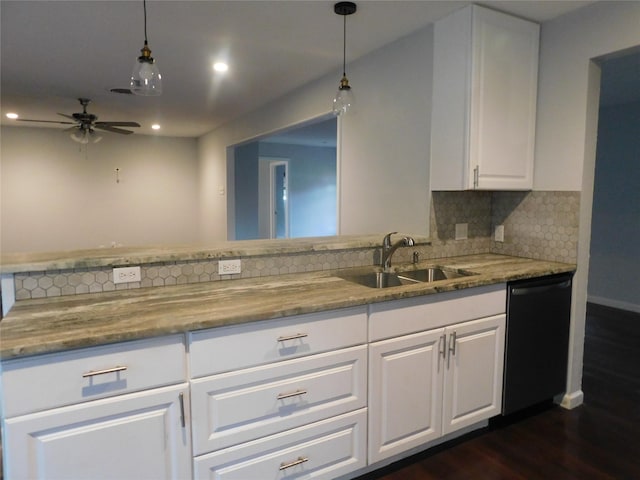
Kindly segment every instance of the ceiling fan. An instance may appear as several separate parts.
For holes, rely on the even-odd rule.
[[[98,129],[114,133],[129,135],[133,133],[133,131],[117,127],[140,127],[140,123],[129,121],[99,121],[97,116],[87,112],[87,107],[91,100],[86,98],[79,98],[78,100],[84,109],[81,113],[74,113],[70,115],[59,113],[58,114],[73,121],[59,121],[45,120],[23,119],[16,119],[20,121],[50,123],[74,125],[66,130],[78,130],[82,137],[88,137],[94,133],[94,129]]]

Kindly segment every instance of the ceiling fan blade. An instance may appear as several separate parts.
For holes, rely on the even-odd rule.
[[[95,123],[94,128],[115,133],[128,135],[134,133],[131,131],[122,129],[113,127],[113,126],[101,124],[96,124]]]
[[[66,118],[68,118],[75,121],[76,120],[73,116],[61,113],[58,112],[57,114]]]
[[[30,122],[52,123],[61,124],[73,124],[76,122],[56,121],[44,120],[28,119],[24,119],[18,118],[17,121]]]
[[[109,121],[102,121],[100,122],[95,122],[95,126],[111,126],[116,127],[120,126],[125,127],[138,127],[142,126],[139,123],[135,122],[128,122],[124,121],[120,122],[114,121],[113,122]]]

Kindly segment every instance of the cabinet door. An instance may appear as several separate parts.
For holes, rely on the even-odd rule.
[[[442,390],[443,367],[440,353],[444,348],[444,328],[377,342],[371,344],[369,354],[369,464],[423,444],[440,436],[441,432]]]
[[[533,184],[533,165],[537,87],[538,49],[539,25],[481,7],[473,7],[473,27],[470,134],[469,145],[471,175],[468,181],[468,188],[493,189],[531,189]]]
[[[155,479],[191,479],[191,463],[189,422],[184,419],[184,410],[188,402],[188,388],[185,383],[177,386],[167,387],[45,411],[5,420],[5,447],[6,477],[13,479]]]
[[[501,410],[504,355],[504,340],[505,314],[491,317],[452,326],[446,328],[447,348],[444,383],[443,414],[443,435],[499,414]]]
[[[432,190],[463,190],[474,189],[497,190],[528,190],[532,188],[537,86],[539,25],[476,5],[470,5],[434,23],[434,68],[432,110],[430,177]]]

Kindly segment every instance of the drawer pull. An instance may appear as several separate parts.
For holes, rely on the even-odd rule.
[[[87,372],[82,375],[83,378],[96,376],[101,375],[118,372],[127,370],[127,366],[118,366],[107,369],[91,371]]]
[[[277,341],[279,342],[283,342],[285,341],[299,339],[307,337],[309,335],[306,333],[299,333],[291,335],[279,337]]]
[[[298,390],[291,392],[285,393],[281,393],[277,396],[277,400],[281,400],[292,397],[307,394],[307,390],[305,389],[298,389]]]
[[[282,462],[279,468],[280,471],[290,468],[304,463],[309,461],[309,457],[301,457],[303,456],[299,457],[295,460],[291,462],[287,463],[286,462]]]

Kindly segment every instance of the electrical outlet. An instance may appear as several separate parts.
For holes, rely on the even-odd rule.
[[[141,270],[139,266],[129,267],[113,268],[113,283],[116,284],[134,282],[141,282]]]
[[[499,225],[495,227],[494,240],[497,242],[504,242],[504,225]]]
[[[218,275],[224,275],[237,274],[241,273],[241,259],[235,259],[233,260],[220,260],[218,263]]]
[[[455,240],[463,240],[468,238],[468,223],[458,223],[460,224],[455,224]]]

